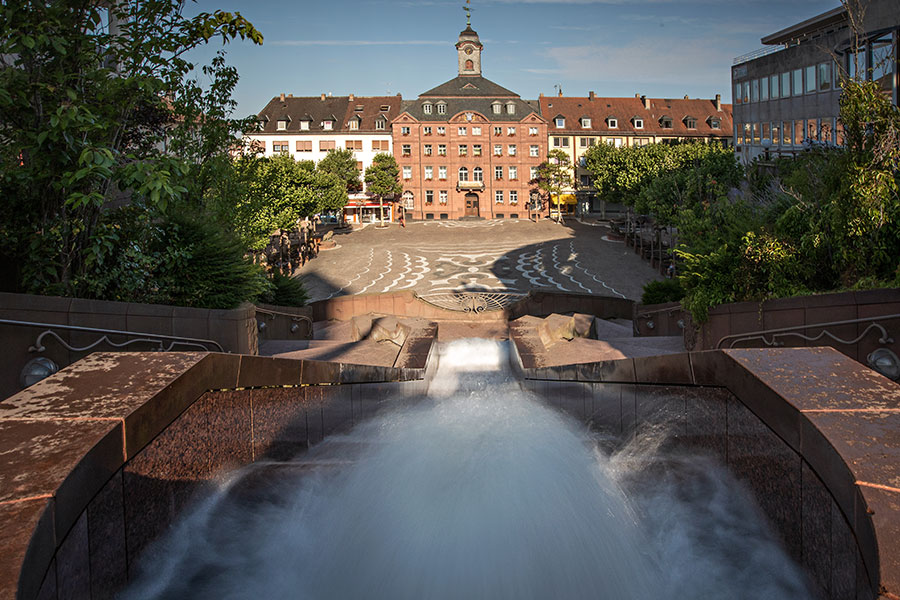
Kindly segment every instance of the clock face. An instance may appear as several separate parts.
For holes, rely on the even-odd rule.
[[[473,51],[472,47],[467,47],[465,51],[467,55],[471,55],[473,52]]]

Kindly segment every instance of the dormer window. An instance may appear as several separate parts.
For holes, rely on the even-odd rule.
[[[560,116],[559,116],[555,118],[555,127],[559,129],[561,129],[565,127],[565,118]]]
[[[358,130],[359,126],[359,121],[356,119],[351,119],[348,123],[349,129],[352,130]]]
[[[511,115],[515,114],[515,104],[511,102],[506,104],[506,114]]]
[[[441,101],[437,103],[437,113],[440,114],[446,114],[446,109],[447,107],[445,102]]]
[[[378,118],[375,122],[375,129],[378,130],[385,130],[386,120],[382,118]]]
[[[324,120],[322,123],[322,128],[325,130],[332,130],[333,128],[333,121],[331,120]]]
[[[591,118],[586,117],[582,117],[580,120],[582,128],[587,129],[591,128],[592,122]]]
[[[498,114],[498,115],[502,113],[502,104],[498,102],[494,102],[496,103],[492,103],[492,110],[493,114]]]
[[[300,129],[306,131],[310,130],[310,121],[308,120],[303,120],[301,121],[300,122]]]
[[[364,111],[364,105],[357,105],[355,106],[355,110],[356,112],[360,112]]]
[[[708,120],[708,121],[710,128],[715,129],[720,129],[721,127],[721,123],[720,119],[712,117],[711,116]]]
[[[664,116],[659,119],[659,124],[661,128],[666,129],[673,129],[673,124],[672,117]]]
[[[633,119],[633,125],[635,129],[643,129],[644,127],[644,123],[642,118],[636,117],[634,118]]]
[[[288,120],[284,119],[279,119],[277,122],[277,130],[282,131],[286,130],[287,128]]]
[[[431,103],[426,103],[424,104],[423,105],[423,110],[424,114],[428,114],[428,115],[432,114],[433,106]]]
[[[687,116],[683,118],[683,122],[688,129],[697,129],[697,119],[691,116]]]
[[[390,106],[388,105],[381,105],[380,110],[382,112],[387,112],[390,110]]]

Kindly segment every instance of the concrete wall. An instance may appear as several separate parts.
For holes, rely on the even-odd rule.
[[[244,354],[256,354],[258,345],[255,309],[250,303],[233,310],[205,309],[21,294],[0,293],[0,319],[68,325],[205,339],[218,342],[225,351]],[[49,336],[44,340],[45,351],[40,354],[29,352],[29,347],[34,345],[39,334],[49,328],[0,324],[0,337],[4,342],[4,360],[0,366],[0,398],[6,398],[22,389],[17,380],[24,365],[35,356],[46,356],[62,368],[71,364],[93,351],[112,349],[109,344],[101,344],[97,348],[79,352],[69,351],[56,340]],[[97,341],[104,334],[58,330],[59,336],[72,347],[84,347]],[[149,350],[157,347],[150,344],[133,344],[127,350]],[[113,342],[122,343],[130,339],[124,336],[110,336]],[[185,350],[184,346],[174,350]]]
[[[830,348],[710,351],[534,369],[513,343],[513,363],[526,379],[526,388],[590,426],[628,437],[644,427],[663,423],[670,434],[669,444],[677,449],[713,455],[729,466],[730,470],[751,489],[789,554],[807,570],[815,597],[841,599],[900,597],[900,490],[895,483],[900,475],[900,445],[895,442],[900,425],[900,387]]]
[[[217,474],[261,458],[282,460],[365,418],[387,405],[424,392],[435,356],[430,350],[415,365],[401,369],[223,354],[189,353],[96,353],[0,404],[0,519],[0,544],[5,552],[0,567],[0,599],[111,598],[129,580],[141,553]]]

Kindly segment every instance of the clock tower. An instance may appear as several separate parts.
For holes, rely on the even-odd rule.
[[[456,46],[458,54],[458,72],[460,76],[481,76],[481,54],[483,47],[476,32],[467,24],[467,28],[460,33]]]

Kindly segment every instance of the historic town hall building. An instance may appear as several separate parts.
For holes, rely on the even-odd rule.
[[[409,217],[417,219],[457,219],[461,217],[512,218],[526,215],[529,190],[534,171],[547,154],[547,122],[540,116],[538,103],[532,104],[483,76],[481,55],[483,47],[476,32],[468,27],[460,34],[456,47],[458,55],[458,76],[420,95],[417,100],[402,103],[400,115],[392,122],[394,154],[400,166],[404,191],[401,202]]]

